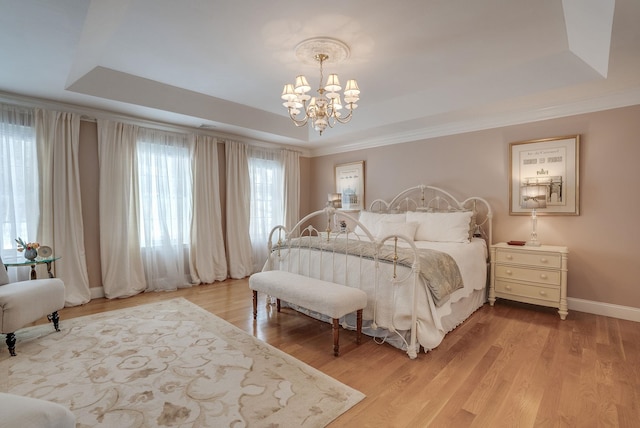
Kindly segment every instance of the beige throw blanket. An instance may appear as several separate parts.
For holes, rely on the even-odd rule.
[[[306,249],[327,251],[367,258],[373,260],[377,257],[379,261],[393,263],[394,253],[398,256],[397,264],[411,268],[414,262],[414,251],[409,248],[398,248],[394,252],[394,245],[382,245],[378,247],[372,242],[353,239],[331,239],[327,241],[326,237],[310,236],[292,239],[290,243],[290,249]],[[435,305],[439,307],[447,301],[452,293],[458,289],[463,288],[463,282],[458,265],[450,255],[440,251],[428,249],[418,249],[419,261],[419,270],[433,297]],[[287,245],[282,245],[280,249],[285,249]],[[273,250],[278,250],[277,245]]]

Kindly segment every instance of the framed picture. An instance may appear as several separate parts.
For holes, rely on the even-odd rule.
[[[335,176],[336,192],[341,194],[343,210],[365,210],[365,206],[364,161],[335,165]]]
[[[579,135],[561,137],[510,143],[510,168],[509,193],[510,215],[530,215],[533,207],[538,215],[579,215]]]

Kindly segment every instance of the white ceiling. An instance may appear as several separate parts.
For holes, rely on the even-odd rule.
[[[0,89],[6,97],[14,94],[82,106],[93,112],[107,111],[181,126],[206,127],[216,133],[299,147],[314,155],[430,137],[640,103],[640,0],[439,0],[294,2],[286,0],[20,0],[0,0]],[[325,65],[325,73],[337,72],[343,82],[356,77],[362,93],[352,122],[326,130],[322,136],[307,128],[295,128],[281,104],[280,95],[284,83],[293,82],[297,74],[305,74],[314,88],[318,83],[319,67],[301,63],[293,50],[300,41],[317,36],[337,38],[350,46],[350,57],[343,63]]]

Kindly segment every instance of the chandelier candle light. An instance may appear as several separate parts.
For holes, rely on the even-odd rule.
[[[347,81],[344,91],[344,102],[349,114],[343,115],[343,108],[340,91],[342,90],[337,74],[330,74],[327,79],[326,86],[322,86],[324,78],[322,65],[326,62],[339,62],[348,57],[349,49],[346,44],[338,40],[326,38],[313,38],[301,42],[296,48],[296,55],[303,60],[311,58],[319,63],[320,69],[320,81],[316,96],[312,97],[307,93],[312,89],[304,75],[298,75],[294,84],[285,84],[281,96],[283,103],[295,125],[299,127],[309,124],[322,135],[327,126],[331,128],[337,123],[346,123],[351,120],[353,112],[357,107],[360,92],[356,80],[352,79]]]

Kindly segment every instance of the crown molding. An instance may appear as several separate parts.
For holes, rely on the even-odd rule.
[[[349,152],[440,137],[534,122],[608,110],[640,104],[640,87],[635,89],[599,97],[575,101],[571,103],[552,106],[547,106],[532,110],[514,111],[504,114],[499,114],[467,120],[453,121],[434,126],[425,127],[378,138],[366,139],[350,143],[315,148],[311,150],[311,156],[316,157]]]
[[[232,134],[223,133],[200,128],[184,126],[125,115],[119,113],[61,102],[9,93],[0,91],[0,102],[8,103],[22,107],[37,108],[41,108],[79,114],[82,121],[94,122],[98,119],[103,119],[112,120],[143,127],[157,129],[169,132],[184,133],[190,133],[202,135],[208,135],[223,140],[231,140],[255,146],[276,149],[286,149],[299,152],[303,156],[308,157],[312,156],[310,150],[302,147],[283,144],[278,144]]]

